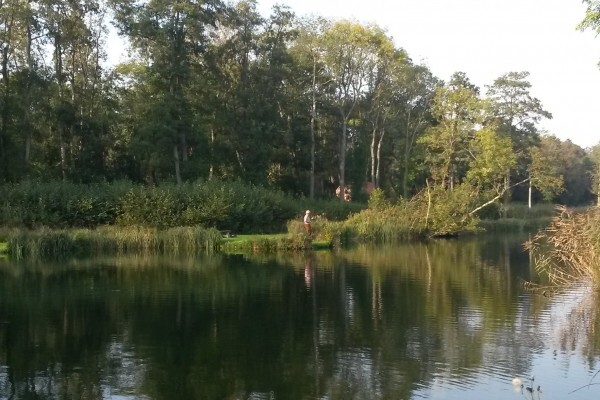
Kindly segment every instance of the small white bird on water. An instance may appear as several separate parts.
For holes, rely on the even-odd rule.
[[[520,392],[522,389],[523,385],[521,380],[519,377],[515,377],[512,381],[513,386],[516,392]]]

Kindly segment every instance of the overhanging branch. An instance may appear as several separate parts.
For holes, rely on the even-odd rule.
[[[496,196],[494,198],[472,210],[468,215],[472,215],[482,209],[488,206],[493,203],[497,200],[501,198],[508,190],[520,185],[530,180],[530,178],[527,178],[523,180],[512,185],[507,187],[505,186],[503,190]]]

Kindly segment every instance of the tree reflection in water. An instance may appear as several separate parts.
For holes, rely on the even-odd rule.
[[[0,398],[81,398],[190,399],[305,398],[309,399],[458,398],[464,399],[520,397],[512,388],[512,378],[536,376],[535,381],[548,395],[578,388],[590,381],[598,360],[597,293],[581,286],[549,298],[523,291],[523,280],[534,280],[527,255],[521,249],[521,238],[502,237],[466,239],[379,247],[362,247],[336,252],[259,256],[223,256],[172,259],[140,257],[18,265],[0,264]],[[586,366],[586,372],[576,371],[572,366]]]

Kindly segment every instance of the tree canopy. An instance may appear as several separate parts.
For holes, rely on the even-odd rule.
[[[17,182],[29,179],[93,182],[125,179],[154,185],[209,179],[240,180],[310,197],[331,197],[347,188],[358,198],[363,189],[383,188],[390,197],[410,197],[431,183],[449,191],[461,184],[470,184],[473,190],[494,197],[518,181],[531,179],[535,197],[576,204],[591,200],[592,161],[578,162],[577,157],[586,157],[586,150],[554,138],[548,142],[538,127],[541,120],[552,116],[535,96],[526,71],[510,71],[490,83],[484,95],[465,73],[457,72],[446,82],[432,74],[427,66],[414,62],[386,31],[378,25],[316,17],[299,20],[291,9],[277,5],[267,17],[259,14],[255,0],[226,3],[216,0],[29,0],[0,2],[0,40],[2,44],[2,70],[0,74],[0,182]],[[562,184],[542,172],[550,142],[561,148]],[[129,58],[116,66],[107,62],[114,38],[109,34],[111,24],[129,50]],[[580,27],[598,29],[598,2],[589,0],[588,15]],[[515,189],[511,195],[518,199],[523,194]],[[568,173],[573,164],[581,174]]]

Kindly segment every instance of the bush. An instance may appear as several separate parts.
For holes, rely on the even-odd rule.
[[[81,185],[64,182],[55,182],[47,183],[35,181],[27,181],[15,184],[6,184],[0,187],[0,223],[6,226],[31,228],[43,226],[60,227],[90,227],[113,223],[120,213],[119,200],[133,185],[123,182],[109,183],[100,183],[92,185]]]
[[[389,201],[385,198],[385,194],[383,190],[379,188],[375,188],[372,192],[369,198],[368,203],[368,208],[375,210],[382,210],[388,208],[390,205]]]
[[[281,192],[239,182],[201,181],[179,185],[167,184],[160,187],[150,187],[121,182],[89,185],[60,182],[45,183],[36,181],[29,181],[18,184],[7,184],[0,187],[0,225],[11,227],[39,228],[45,226],[53,228],[93,227],[107,225],[136,225],[163,229],[181,226],[199,226],[233,231],[237,233],[271,233],[284,231],[286,222],[307,208],[317,209],[329,219],[336,220],[343,219],[352,212],[364,208],[360,205],[340,202],[336,200],[313,200],[293,198]]]

